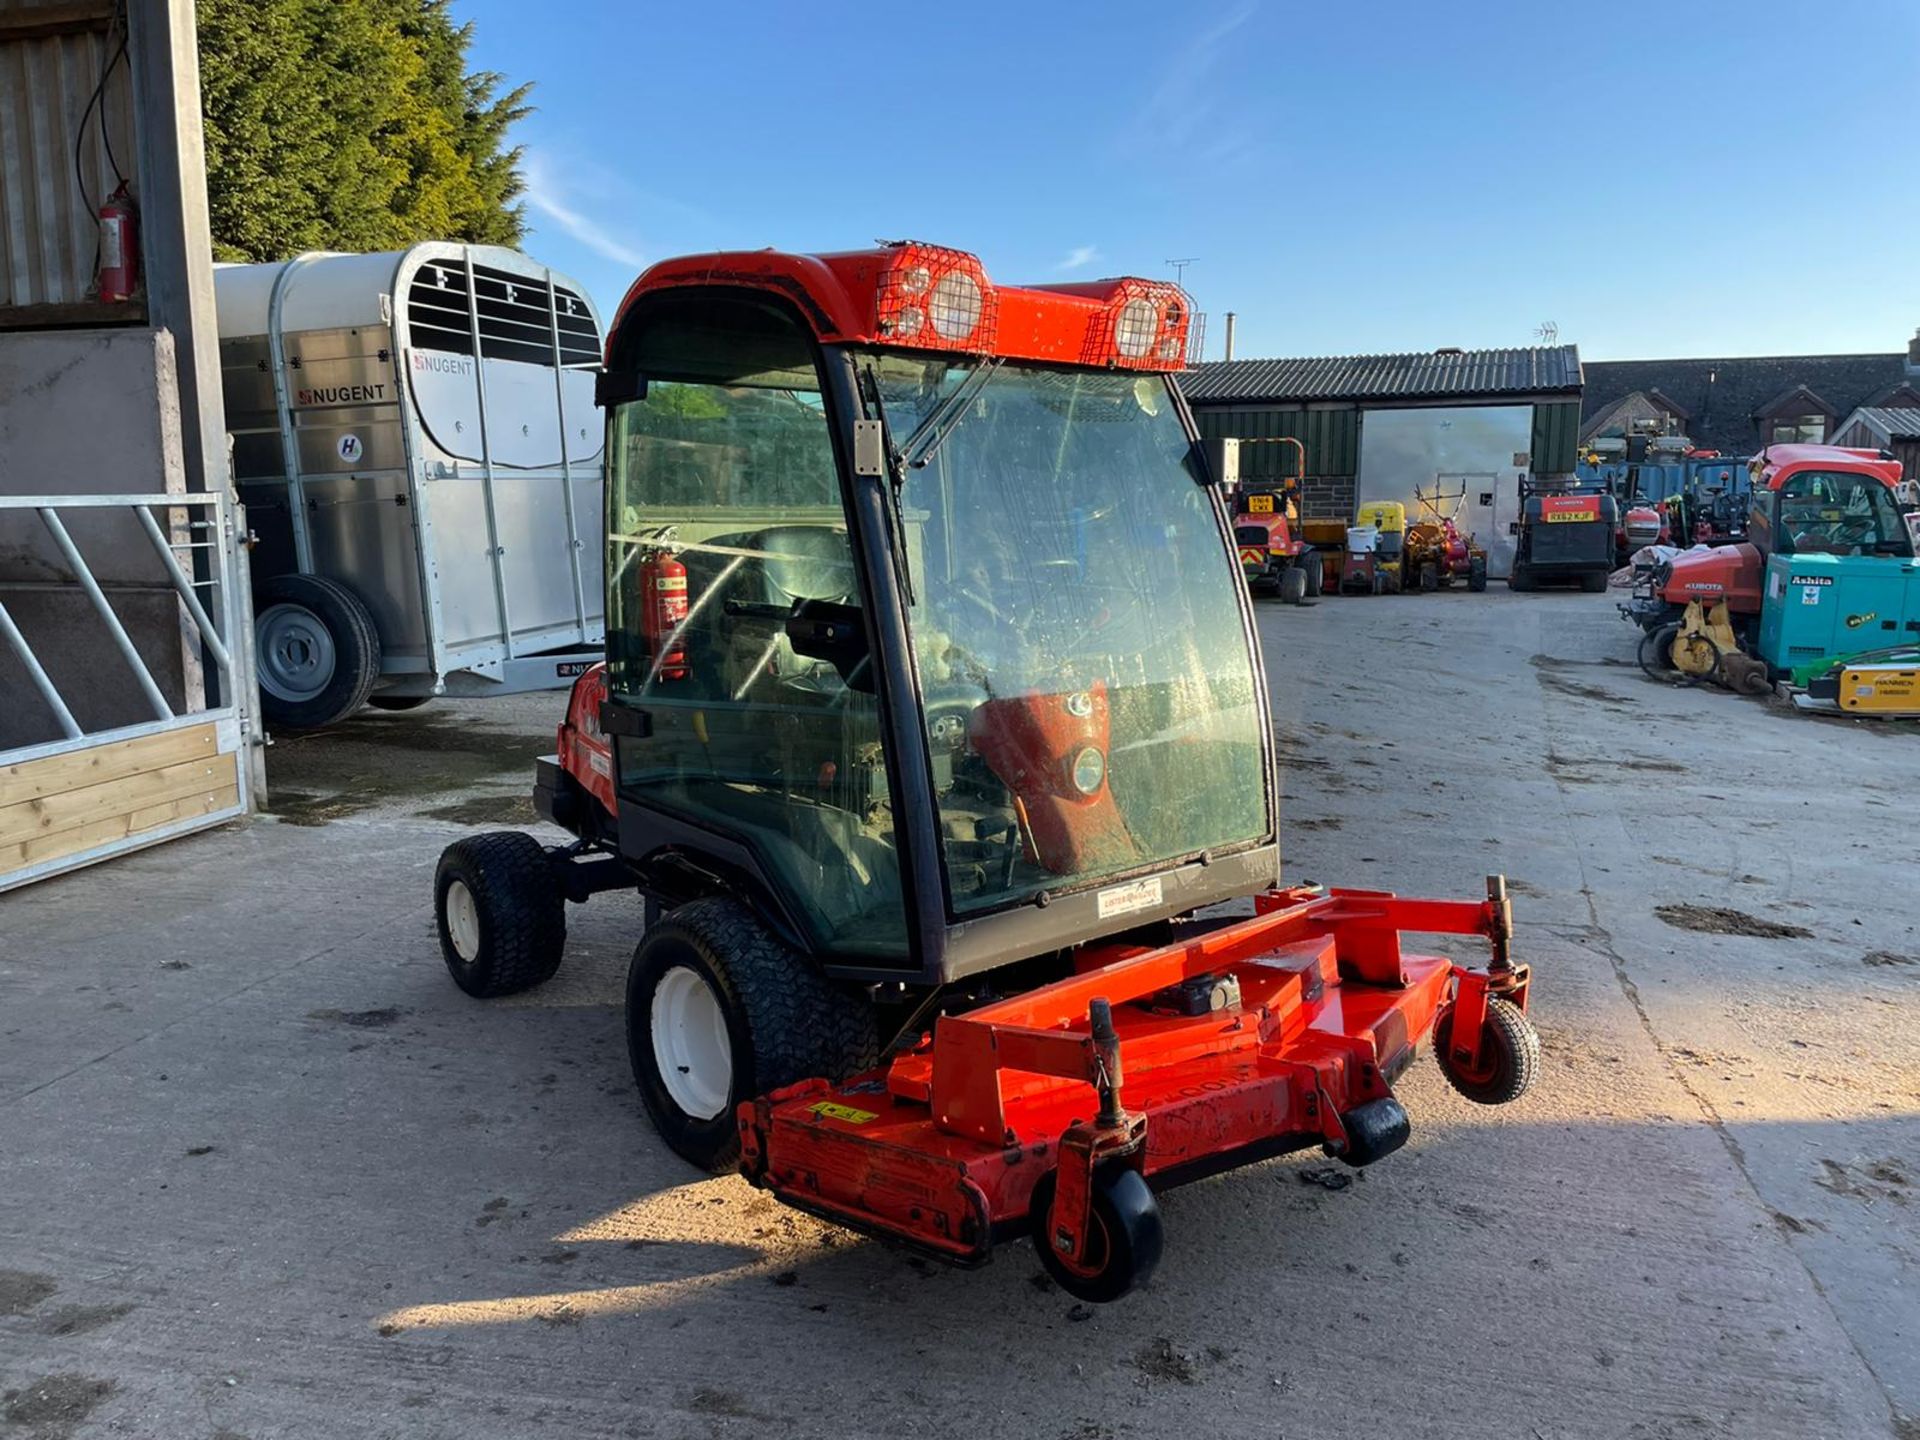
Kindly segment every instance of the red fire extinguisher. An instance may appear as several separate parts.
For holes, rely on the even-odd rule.
[[[658,680],[675,681],[687,679],[690,673],[687,654],[678,630],[689,615],[688,573],[684,564],[663,548],[650,553],[639,566],[643,631],[652,660],[651,671]]]
[[[140,263],[137,211],[124,180],[99,209],[99,299],[104,302],[122,302],[131,298],[138,287]]]

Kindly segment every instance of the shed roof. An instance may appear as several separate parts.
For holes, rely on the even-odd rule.
[[[1576,345],[1550,347],[1482,350],[1446,350],[1405,354],[1237,361],[1204,363],[1179,377],[1182,390],[1191,403],[1202,404],[1328,401],[1473,399],[1559,393],[1578,397],[1583,375]]]
[[[1836,431],[1836,435],[1857,422],[1864,423],[1887,440],[1913,441],[1920,440],[1920,408],[1904,407],[1862,407],[1856,409]]]

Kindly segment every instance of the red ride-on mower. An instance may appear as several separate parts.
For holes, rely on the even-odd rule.
[[[1539,1063],[1502,883],[1478,901],[1409,901],[1384,892],[1279,887],[1277,749],[1229,512],[1171,373],[1184,362],[1188,303],[1173,285],[1132,279],[1029,289],[993,285],[972,255],[905,243],[842,255],[722,254],[660,263],[635,284],[613,328],[599,397],[608,410],[608,659],[576,684],[555,757],[537,764],[537,807],[577,838],[562,848],[499,832],[449,846],[436,885],[443,950],[455,980],[472,995],[499,995],[544,981],[560,962],[567,904],[611,888],[639,889],[650,905],[626,986],[626,1032],[641,1098],[668,1145],[697,1166],[734,1168],[793,1206],[961,1265],[986,1261],[996,1240],[1031,1232],[1048,1269],[1076,1297],[1111,1300],[1147,1275],[1162,1251],[1155,1189],[1308,1145],[1363,1166],[1405,1143],[1410,1123],[1391,1086],[1424,1043],[1468,1098],[1500,1104],[1525,1092]],[[1401,935],[1481,934],[1491,950],[1484,968],[1402,952]],[[1197,914],[1238,898],[1253,915]]]

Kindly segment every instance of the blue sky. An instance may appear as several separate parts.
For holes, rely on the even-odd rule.
[[[1920,4],[1915,0],[1717,3],[1281,3],[1277,0],[943,5],[454,1],[475,26],[473,63],[534,82],[536,111],[516,133],[527,152],[529,251],[586,283],[606,311],[648,260],[714,248],[842,249],[903,235],[976,251],[993,278],[1017,284],[1128,273],[1165,277],[1170,257],[1197,257],[1186,282],[1210,320],[1209,358],[1220,355],[1220,312],[1237,311],[1241,357],[1530,344],[1545,320],[1589,359],[1899,350],[1920,323]]]

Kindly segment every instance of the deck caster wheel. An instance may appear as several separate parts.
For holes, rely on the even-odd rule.
[[[1334,1157],[1355,1168],[1364,1167],[1402,1147],[1410,1137],[1410,1117],[1402,1104],[1390,1096],[1359,1105],[1340,1117],[1347,1134],[1347,1146]]]
[[[1140,1172],[1123,1166],[1111,1166],[1095,1171],[1092,1190],[1092,1232],[1085,1262],[1077,1264],[1059,1253],[1051,1239],[1051,1215],[1058,1171],[1050,1171],[1036,1183],[1031,1199],[1029,1221],[1034,1245],[1048,1274],[1067,1293],[1083,1301],[1102,1303],[1119,1299],[1150,1276],[1163,1252],[1163,1230],[1158,1204]]]
[[[447,847],[438,864],[435,881],[436,921],[443,957],[457,986],[475,998],[493,998],[525,990],[549,980],[561,964],[566,940],[565,898],[544,848],[531,836],[514,830],[467,837]]]
[[[735,1109],[742,1101],[815,1076],[837,1081],[875,1066],[879,1045],[874,1004],[864,991],[842,988],[822,976],[809,959],[778,938],[747,906],[729,899],[708,898],[680,905],[651,922],[636,949],[628,975],[625,1015],[630,1061],[642,1101],[666,1144],[691,1164],[716,1173],[737,1164],[740,1146]]]
[[[1445,1077],[1462,1096],[1481,1105],[1501,1105],[1519,1099],[1534,1083],[1540,1064],[1540,1043],[1538,1034],[1523,1011],[1507,999],[1490,997],[1476,1064],[1468,1068],[1452,1051],[1451,1041],[1454,1010],[1451,1005],[1440,1015],[1433,1032],[1434,1053]]]

